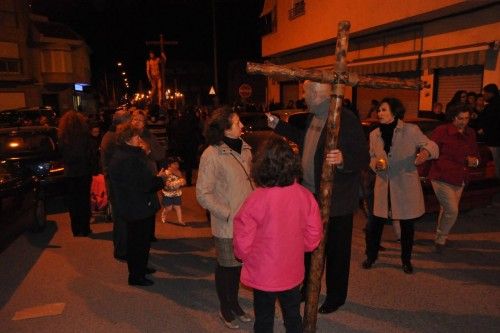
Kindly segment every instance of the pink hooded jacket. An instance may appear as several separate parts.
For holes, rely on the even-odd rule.
[[[233,240],[235,256],[243,261],[243,267],[241,275],[241,282],[250,287],[265,291],[285,291],[297,286],[304,280],[304,252],[310,252],[318,246],[322,236],[322,224],[318,205],[312,194],[302,185],[295,183],[289,186],[281,187],[258,188],[250,194],[234,218],[234,231]]]

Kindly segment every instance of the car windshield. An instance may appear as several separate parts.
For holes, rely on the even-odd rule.
[[[255,113],[257,114],[246,114],[240,115],[240,120],[244,127],[246,131],[255,131],[270,130],[270,129],[267,124],[267,118],[265,114],[259,113]]]
[[[50,125],[54,125],[54,116],[52,111],[48,110],[5,110],[0,113],[0,127],[4,128],[9,127],[35,126],[39,125],[43,125],[42,121],[46,121]],[[41,118],[45,118],[44,120]]]
[[[24,135],[20,134],[18,135],[4,135],[0,136],[0,153],[4,156],[24,155],[37,154],[52,153],[55,151],[56,147],[54,142],[50,136],[42,134],[36,134]]]

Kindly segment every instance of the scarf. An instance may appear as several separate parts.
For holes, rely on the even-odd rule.
[[[384,149],[388,154],[392,145],[392,141],[394,130],[397,124],[397,119],[393,119],[395,120],[391,123],[387,124],[380,124],[380,129],[382,138],[384,142]]]
[[[226,144],[234,151],[240,154],[241,155],[243,141],[239,138],[235,139],[224,136],[224,137],[222,141]]]

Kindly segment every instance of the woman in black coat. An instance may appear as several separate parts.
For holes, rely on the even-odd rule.
[[[58,148],[61,153],[64,166],[64,173],[66,185],[66,202],[70,216],[72,232],[75,237],[83,237],[87,236],[91,233],[90,224],[91,213],[90,202],[90,193],[93,167],[97,158],[97,154],[92,145],[87,123],[87,119],[80,113],[73,110],[68,110],[61,118],[59,122],[58,141]]]
[[[128,283],[132,285],[148,286],[153,284],[152,280],[146,278],[146,274],[153,274],[155,270],[147,267],[150,245],[151,228],[154,222],[156,212],[160,208],[156,192],[163,187],[164,182],[162,178],[157,176],[151,171],[146,153],[141,147],[143,145],[137,129],[127,123],[117,127],[117,146],[109,165],[108,172],[116,202],[113,208],[116,214],[127,223],[127,258],[129,274]]]

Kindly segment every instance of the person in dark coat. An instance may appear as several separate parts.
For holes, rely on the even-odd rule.
[[[369,160],[368,147],[360,122],[354,113],[347,109],[342,109],[340,117],[339,147],[327,154],[326,158],[329,163],[336,166],[336,171],[334,179],[329,224],[326,241],[326,274],[327,296],[319,311],[324,314],[334,312],[344,304],[347,296],[351,250],[351,246],[353,222],[353,212],[358,209],[358,193],[361,170],[368,167]],[[286,137],[299,145],[304,173],[302,183],[307,188],[317,197],[319,195],[322,166],[324,158],[324,147],[326,139],[326,122],[330,105],[331,85],[304,81],[304,98],[312,114],[308,121],[307,130],[300,130],[268,114],[269,126],[274,129],[276,133]],[[306,258],[306,277],[308,276],[310,261],[310,253]],[[307,283],[307,277],[302,290],[304,295]]]
[[[158,171],[158,164],[163,164],[165,161],[165,149],[159,144],[158,140],[154,134],[149,131],[145,126],[146,122],[146,117],[143,111],[139,110],[135,110],[132,114],[131,119],[131,124],[138,132],[140,136],[141,140],[141,145],[143,149],[146,153],[148,160],[148,164],[153,174],[156,174]],[[156,241],[158,240],[155,235],[155,220],[153,223],[151,230],[151,241]]]
[[[117,110],[113,116],[112,124],[109,129],[104,135],[101,141],[101,156],[100,154],[102,171],[105,178],[109,199],[111,204],[113,219],[113,236],[114,258],[120,260],[127,260],[127,248],[126,241],[127,237],[126,230],[127,230],[125,221],[115,214],[113,208],[115,206],[115,202],[113,194],[113,190],[110,184],[108,172],[109,164],[115,151],[117,145],[116,140],[116,129],[118,125],[128,122],[131,117],[130,113],[126,110]]]
[[[86,118],[80,113],[70,110],[65,113],[59,121],[58,142],[58,146],[61,153],[64,165],[64,172],[66,184],[66,202],[68,206],[71,222],[71,226],[72,232],[75,237],[83,237],[87,236],[91,233],[90,224],[91,213],[90,200],[90,194],[93,166],[96,164],[97,152],[93,150],[89,131]]]
[[[196,116],[194,108],[188,108],[180,118],[176,138],[178,149],[178,153],[181,158],[181,164],[182,168],[185,173],[186,182],[187,186],[192,186],[192,176],[193,170],[196,166],[197,163],[198,149],[202,141],[201,138],[201,130],[199,126],[199,120]]]
[[[127,123],[117,127],[117,146],[109,165],[108,172],[115,200],[114,210],[116,215],[127,223],[127,260],[129,273],[128,284],[133,285],[148,286],[153,284],[152,280],[146,278],[146,274],[154,273],[155,270],[147,267],[150,245],[151,230],[159,205],[156,192],[163,187],[164,179],[151,173],[146,153],[141,147],[142,143],[137,129]]]
[[[491,152],[494,160],[495,166],[496,177],[500,179],[500,95],[499,90],[496,84],[487,84],[483,89],[484,100],[488,103],[478,117],[478,134],[484,137],[485,141]]]

